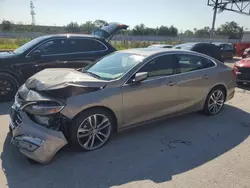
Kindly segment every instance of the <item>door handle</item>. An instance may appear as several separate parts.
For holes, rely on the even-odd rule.
[[[167,84],[167,86],[173,86],[177,84],[177,82],[169,81]]]
[[[204,75],[203,78],[204,79],[208,79],[210,77],[208,75]]]

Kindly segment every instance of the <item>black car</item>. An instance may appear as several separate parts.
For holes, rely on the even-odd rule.
[[[102,28],[95,30],[92,35],[64,34],[51,35],[39,37],[34,39],[15,50],[11,52],[4,52],[0,53],[0,102],[12,100],[19,86],[25,82],[25,80],[34,74],[46,68],[80,68],[85,66],[90,63],[95,61],[100,58],[117,50],[108,43],[116,31],[129,28],[127,25],[115,23],[112,23]]]
[[[219,47],[213,44],[209,43],[183,43],[185,44],[181,44],[174,46],[174,48],[179,49],[184,49],[194,51],[200,53],[205,54],[214,58],[224,63],[223,56],[222,52]]]
[[[224,43],[214,42],[213,44],[220,48],[222,52],[222,57],[224,60],[227,59],[233,59],[234,55],[235,57],[236,49],[233,44],[229,43]]]

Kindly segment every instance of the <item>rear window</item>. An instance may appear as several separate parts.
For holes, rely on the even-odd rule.
[[[71,53],[83,52],[100,51],[106,50],[106,47],[100,42],[96,40],[90,39],[72,39],[70,40],[69,41],[69,49]]]

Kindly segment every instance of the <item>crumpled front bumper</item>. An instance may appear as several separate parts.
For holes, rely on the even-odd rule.
[[[22,122],[15,127],[15,126],[13,122],[14,120],[10,118],[10,128],[12,132],[12,143],[19,147],[20,151],[29,158],[30,158],[40,163],[45,164],[49,162],[57,152],[59,150],[64,146],[67,144],[67,140],[62,132],[58,131],[51,130],[35,123],[31,120],[29,118],[26,114],[26,113],[20,111],[19,113],[21,118],[22,118]]]

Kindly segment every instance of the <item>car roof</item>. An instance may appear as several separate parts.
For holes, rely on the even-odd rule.
[[[92,35],[84,34],[75,34],[69,33],[66,33],[62,34],[58,34],[46,35],[47,38],[58,38],[62,37],[69,38],[97,38],[102,39],[102,37]]]
[[[129,49],[120,51],[118,52],[122,52],[136,54],[147,57],[152,55],[156,55],[164,52],[187,52],[191,53],[196,54],[196,52],[191,52],[193,51],[179,49],[165,48],[136,48],[132,49]]]

